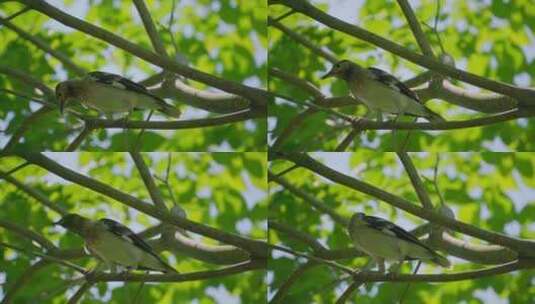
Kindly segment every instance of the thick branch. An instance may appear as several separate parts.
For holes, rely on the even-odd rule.
[[[94,282],[109,282],[113,281],[122,282],[181,282],[194,281],[218,278],[241,273],[253,270],[261,269],[265,269],[266,267],[265,261],[261,260],[251,260],[251,261],[216,270],[203,271],[188,273],[153,274],[135,274],[131,273],[127,274],[115,274],[101,273],[97,274],[93,277],[87,278]]]
[[[89,119],[85,121],[93,128],[110,128],[133,129],[153,129],[168,130],[189,129],[222,125],[257,118],[266,117],[262,113],[251,110],[242,110],[242,111],[226,115],[190,120],[166,121],[126,121],[123,119],[116,120],[98,119]]]
[[[420,98],[420,99],[425,101],[436,98],[465,108],[485,113],[499,113],[517,108],[518,105],[516,100],[508,96],[494,93],[482,93],[470,92],[460,87],[456,86],[447,80],[443,80],[441,84],[414,90]]]
[[[380,122],[364,118],[358,119],[358,126],[363,129],[368,130],[450,130],[485,126],[508,121],[519,118],[528,117],[532,117],[533,115],[532,110],[528,111],[525,109],[516,109],[502,113],[469,120],[438,122],[419,122],[415,123],[411,122],[402,122],[388,121]]]
[[[234,246],[226,245],[211,245],[199,243],[199,241],[191,239],[180,233],[176,233],[173,238],[166,238],[162,237],[156,240],[148,242],[158,251],[167,250],[175,254],[190,257],[205,262],[218,265],[228,265],[240,263],[250,259],[250,254],[242,249]]]
[[[149,169],[143,160],[142,155],[138,152],[131,152],[130,154],[147,189],[153,202],[162,212],[166,212],[167,210],[163,196],[159,189],[156,185],[153,179]]]
[[[153,89],[150,91],[163,98],[172,98],[191,106],[211,112],[224,114],[246,109],[249,107],[249,101],[241,96],[224,92],[212,92],[204,90],[200,90],[187,85],[178,79],[173,81],[165,81],[162,86]]]
[[[418,275],[408,274],[396,274],[392,273],[386,274],[381,274],[374,272],[361,272],[353,276],[355,280],[367,282],[393,282],[397,283],[408,282],[452,282],[476,279],[512,272],[518,270],[535,268],[535,260],[531,259],[532,260],[520,260],[494,267],[479,270],[448,274],[422,274]]]

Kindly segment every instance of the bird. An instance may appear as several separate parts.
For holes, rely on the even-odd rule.
[[[426,262],[430,262],[445,267],[450,267],[450,263],[448,259],[435,251],[427,245],[423,243],[412,234],[391,222],[381,218],[373,216],[369,216],[360,212],[358,212],[352,215],[347,228],[351,239],[357,249],[369,255],[377,264],[380,272],[385,272],[384,260],[393,261],[401,263],[405,260],[420,260]]]
[[[379,113],[383,112],[400,115],[406,115],[418,117],[422,117],[431,122],[441,122],[446,121],[440,115],[432,111],[425,106],[414,92],[410,90],[407,86],[390,74],[380,69],[372,67],[364,68],[357,64],[348,60],[341,60],[333,65],[329,72],[328,72],[320,78],[324,79],[334,77],[344,80],[347,84],[353,96],[364,104],[371,110]]]
[[[64,216],[58,221],[53,224],[63,227],[72,232],[77,234],[83,238],[85,242],[85,246],[90,253],[100,259],[110,268],[115,269],[116,265],[124,266],[128,270],[136,269],[158,271],[165,273],[177,273],[177,271],[156,254],[149,244],[127,227],[111,219],[104,218],[97,221],[93,221],[76,213],[71,213]]]
[[[151,93],[142,85],[116,74],[98,71],[90,72],[81,79],[73,79],[61,82],[56,85],[55,91],[56,97],[59,102],[59,110],[62,115],[65,107],[72,101],[80,101],[85,107],[94,109],[107,117],[113,117],[113,113],[130,113],[135,110],[143,110],[145,109],[156,110],[174,118],[178,118],[182,113],[179,109],[169,104],[161,98]]]

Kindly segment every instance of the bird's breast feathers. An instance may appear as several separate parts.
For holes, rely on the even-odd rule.
[[[111,262],[129,267],[137,267],[143,256],[143,251],[138,248],[131,243],[124,239],[116,236],[116,235],[106,230],[102,230],[91,237],[86,238],[86,244],[89,249],[94,252],[100,257],[108,262]]]

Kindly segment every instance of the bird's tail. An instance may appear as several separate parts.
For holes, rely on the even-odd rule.
[[[451,265],[450,261],[445,257],[438,254],[439,253],[434,253],[434,255],[431,261],[443,267],[449,268]]]
[[[182,112],[177,108],[173,106],[167,104],[158,109],[161,112],[172,117],[177,118],[181,116]]]
[[[428,121],[433,122],[445,122],[446,120],[438,114],[428,109],[427,110],[428,116],[426,118]]]

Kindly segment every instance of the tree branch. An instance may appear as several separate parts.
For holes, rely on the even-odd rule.
[[[89,126],[86,124],[83,129],[81,133],[70,143],[66,149],[66,152],[71,152],[76,150],[86,138],[86,137],[90,135],[93,129]]]
[[[188,273],[153,274],[136,274],[132,273],[126,274],[117,274],[99,273],[87,279],[92,282],[113,282],[111,281],[120,282],[122,281],[127,282],[184,282],[218,278],[237,274],[248,271],[267,268],[264,260],[252,260],[250,261],[216,270],[203,271]]]
[[[257,118],[266,117],[261,113],[248,109],[237,112],[231,114],[205,118],[189,120],[167,121],[126,121],[122,119],[117,120],[97,119],[87,119],[85,123],[89,124],[92,128],[110,128],[133,129],[151,129],[168,130],[189,129],[205,127],[222,125]]]
[[[93,282],[85,281],[76,292],[69,300],[67,304],[75,304],[83,297],[84,293],[90,289],[94,283]]]
[[[381,122],[364,118],[360,118],[358,121],[358,126],[366,130],[450,130],[466,128],[479,127],[495,124],[508,121],[519,118],[527,117],[531,117],[534,115],[531,110],[527,111],[527,109],[516,109],[497,114],[469,120],[437,122],[424,122],[420,123],[387,121]]]
[[[431,210],[433,209],[433,205],[429,196],[422,181],[419,176],[417,171],[409,156],[406,152],[397,152],[396,154],[402,163],[408,175],[421,203],[422,203],[423,207]]]
[[[403,12],[407,20],[415,38],[416,38],[418,44],[424,55],[433,58],[434,56],[432,48],[427,39],[421,28],[417,18],[415,14],[407,0],[397,0],[397,1]]]
[[[339,60],[329,51],[324,49],[317,46],[312,42],[307,39],[301,35],[293,31],[278,21],[268,16],[268,26],[272,26],[278,29],[292,39],[296,41],[311,50],[314,54],[318,55],[323,58],[332,63],[335,63]]]
[[[156,52],[164,57],[168,57],[165,47],[155,27],[150,13],[148,9],[143,0],[134,0],[134,4],[141,18],[146,31]]]
[[[448,274],[398,274],[393,273],[385,274],[381,274],[374,272],[361,272],[353,276],[357,281],[372,282],[393,282],[397,283],[408,282],[452,282],[466,280],[479,279],[485,277],[508,273],[518,270],[535,268],[535,259],[530,259],[528,260],[519,260],[501,265],[479,270]]]
[[[247,109],[250,105],[249,101],[241,96],[224,92],[213,92],[205,90],[200,90],[187,85],[183,82],[177,79],[170,81],[164,81],[161,86],[150,90],[155,94],[164,98],[172,98],[191,106],[211,112],[224,114]]]

